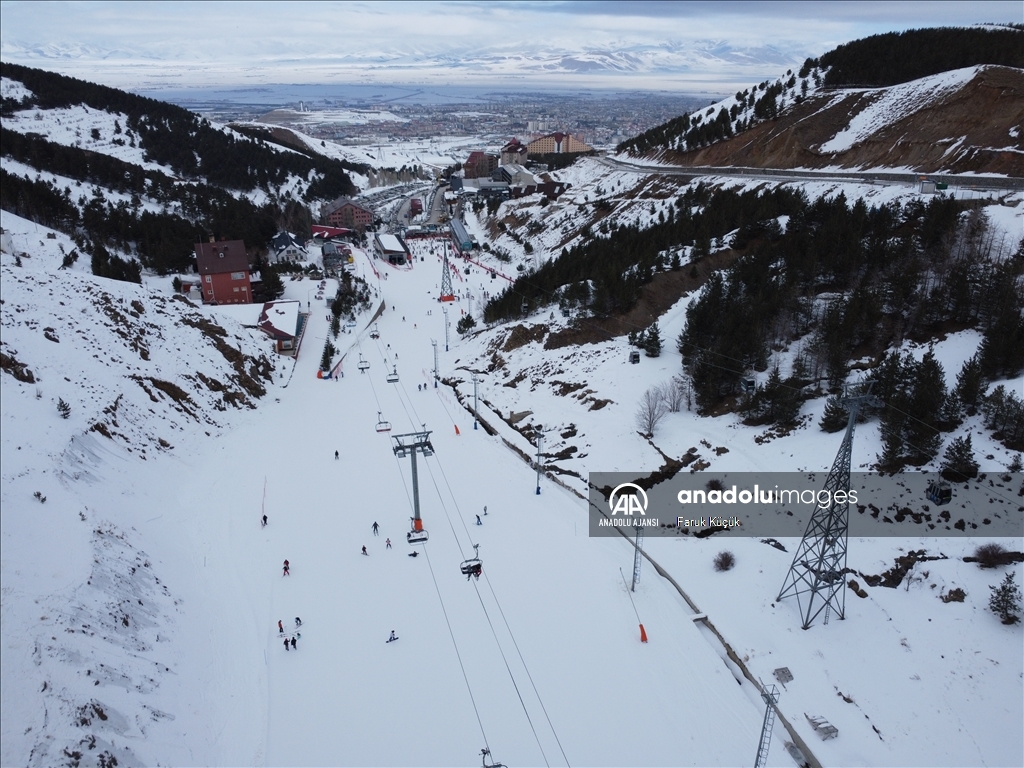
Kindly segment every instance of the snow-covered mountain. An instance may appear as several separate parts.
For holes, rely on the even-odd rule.
[[[735,398],[703,417],[683,404],[642,435],[637,403],[684,373],[674,342],[715,273],[738,285],[748,276],[729,268],[767,253],[767,272],[749,271],[759,292],[783,283],[790,257],[821,241],[837,248],[812,266],[797,312],[773,319],[766,363],[792,380],[824,317],[855,295],[873,323],[867,340],[848,351],[854,380],[879,364],[872,344],[885,332],[903,361],[937,360],[946,391],[995,327],[997,291],[977,296],[992,274],[1018,286],[1024,196],[1009,192],[994,200],[964,184],[937,199],[913,185],[660,176],[587,158],[549,177],[572,185],[554,202],[537,195],[464,210],[466,227],[488,246],[448,269],[457,301],[441,304],[438,293],[447,246],[442,239],[409,240],[411,261],[393,267],[354,245],[354,271],[371,285],[373,305],[333,337],[326,308],[312,310],[313,279],[285,280],[285,295],[306,307],[305,342],[295,359],[278,356],[253,322],[257,307],[200,308],[173,294],[170,278],[146,271],[142,286],[88,275],[76,241],[58,227],[3,211],[0,472],[2,731],[3,765],[479,765],[742,765],[757,755],[766,684],[782,685],[767,765],[1021,765],[1024,674],[1019,625],[1003,624],[989,608],[990,587],[1021,571],[1024,538],[936,536],[916,521],[930,500],[908,491],[884,502],[905,512],[896,537],[850,539],[845,614],[802,631],[794,600],[776,600],[799,539],[648,536],[640,559],[628,539],[588,537],[588,473],[621,470],[642,479],[656,472],[828,471],[842,437],[817,428],[827,405],[828,374],[804,372],[794,424],[745,424]],[[127,135],[128,112],[79,105],[4,113],[4,126],[27,144],[42,132],[52,153],[69,147],[124,163],[145,182],[138,207],[159,212],[175,206],[150,193],[173,173],[138,150],[142,124]],[[633,310],[602,318],[580,299],[599,280],[568,273],[550,294],[525,293],[560,253],[630,235],[633,261],[619,272],[650,272]],[[1013,447],[985,413],[953,403],[961,420],[921,469],[933,476],[954,434],[970,436],[983,478],[971,484],[990,504],[965,511],[961,486],[949,509],[983,527],[988,508],[1021,512]],[[129,190],[38,168],[7,156],[2,169],[27,183],[41,177],[85,214],[98,189],[118,211],[135,205]],[[888,435],[876,416],[857,426],[851,463],[862,472],[876,463]],[[380,162],[442,162],[455,142],[391,147]],[[630,364],[630,336],[657,322],[666,341],[661,355]],[[850,266],[860,285],[812,269],[849,255],[883,261],[877,276]],[[892,225],[880,243],[818,225],[855,218]],[[482,305],[512,286],[515,320],[483,324]],[[999,543],[1009,552],[997,569],[981,569],[972,557],[981,543]],[[684,218],[702,225],[686,238],[640,239]],[[337,375],[323,378],[318,353],[328,338],[340,349]],[[405,440],[430,431],[415,481]],[[430,538],[415,549],[403,540],[418,509]],[[992,375],[980,388],[1019,392],[1020,376]],[[296,186],[262,192],[261,203],[286,205]],[[801,214],[766,218],[775,193]],[[4,79],[5,99],[31,98],[31,89]],[[312,153],[354,159],[295,133]],[[728,214],[710,214],[715,194],[731,190]],[[198,180],[174,176],[174,185],[212,196]],[[868,301],[874,278],[884,279],[884,303]],[[484,565],[479,580],[461,570],[476,555]],[[714,560],[728,549],[734,567],[717,571]],[[478,329],[455,332],[469,315]]]
[[[825,89],[807,84],[812,78],[781,78],[760,89],[730,97],[688,117],[678,128],[661,127],[623,147],[628,157],[639,153],[680,165],[785,168],[905,169],[925,173],[973,173],[1024,176],[1024,114],[1019,107],[1024,95],[1024,69],[983,65],[932,75],[890,87]],[[771,99],[771,106],[762,108],[762,99]]]

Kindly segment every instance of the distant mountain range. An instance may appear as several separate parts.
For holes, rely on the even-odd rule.
[[[809,53],[776,46],[734,46],[723,40],[705,40],[690,42],[647,44],[628,43],[574,48],[513,45],[468,46],[462,50],[428,51],[393,50],[362,51],[340,48],[328,55],[285,50],[237,65],[247,84],[279,82],[436,82],[468,77],[475,83],[543,82],[552,86],[558,78],[564,85],[623,86],[657,89],[669,84],[712,87],[761,79],[783,68],[797,66]],[[192,84],[228,83],[235,74],[231,66],[193,66],[207,58],[204,51],[196,49],[194,58],[186,49],[123,48],[111,49],[77,43],[30,44],[5,41],[2,52],[5,61],[57,70],[80,77],[96,78],[119,87],[134,88]]]

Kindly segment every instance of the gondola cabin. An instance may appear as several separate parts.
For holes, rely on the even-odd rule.
[[[927,498],[934,503],[939,506],[947,504],[951,501],[952,495],[952,490],[949,483],[944,481],[933,481],[928,485],[926,493]]]

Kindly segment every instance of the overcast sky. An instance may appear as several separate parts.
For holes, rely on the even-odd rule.
[[[124,88],[347,82],[565,85],[728,90],[737,83],[763,80],[847,41],[878,33],[919,27],[1024,21],[1021,0],[1005,2],[497,2],[0,2],[0,57]]]

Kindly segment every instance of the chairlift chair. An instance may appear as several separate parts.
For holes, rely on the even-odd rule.
[[[376,425],[376,432],[381,433],[390,432],[392,428],[390,422],[383,420],[381,412],[378,412],[378,421]]]
[[[489,748],[484,748],[481,750],[482,760],[482,768],[506,768],[504,764],[494,762],[490,762],[491,757]]]
[[[460,566],[460,570],[463,575],[467,576],[467,580],[473,576],[479,577],[482,572],[482,562],[478,556],[478,552],[479,544],[474,544],[475,555],[473,558],[463,561]]]
[[[399,376],[397,373],[397,366],[395,366],[392,372],[387,374],[386,379],[387,383],[397,383],[399,380]]]
[[[422,526],[422,522],[413,518],[413,527],[407,534],[407,542],[410,544],[416,544],[426,542],[428,539],[428,533]]]
[[[364,359],[360,353],[359,360],[357,367],[359,371],[362,373],[366,371],[370,368],[370,362]]]
[[[942,481],[933,481],[927,486],[926,495],[928,499],[937,505],[941,506],[950,503],[952,496],[952,491],[951,486],[948,482]]]
[[[370,338],[373,339],[379,339],[380,335],[376,325],[373,328],[370,333]]]

